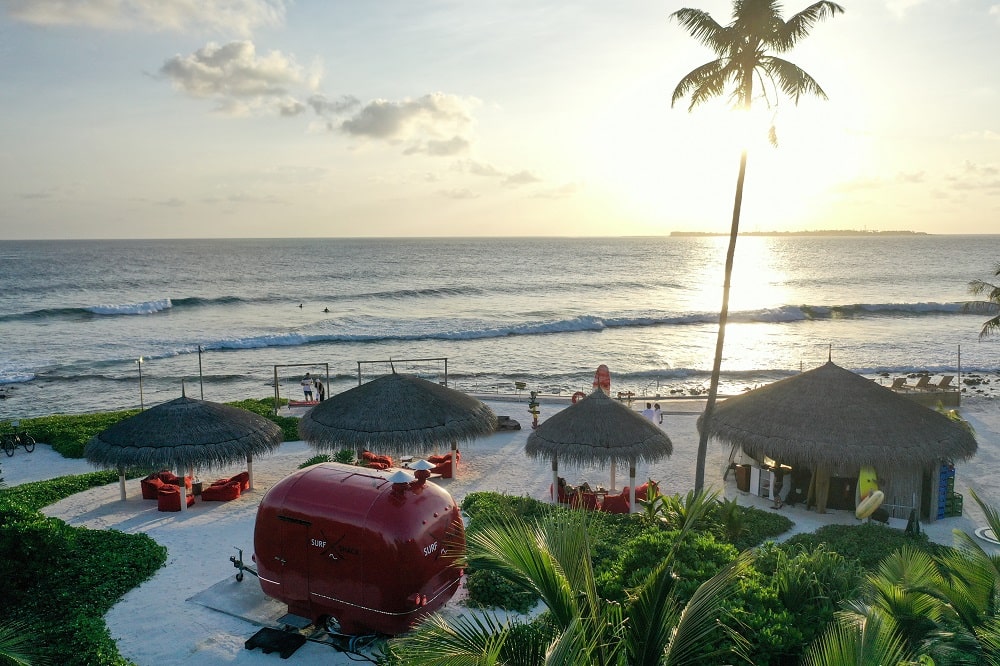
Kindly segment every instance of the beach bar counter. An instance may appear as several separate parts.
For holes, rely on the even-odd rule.
[[[335,633],[355,635],[376,633],[394,635],[406,632],[418,621],[443,606],[457,590],[462,573],[454,558],[464,551],[465,535],[459,508],[446,490],[426,481],[427,475],[392,469],[381,471],[334,463],[323,463],[300,470],[277,483],[267,492],[258,509],[254,536],[255,560],[263,593],[287,604],[289,614]]]

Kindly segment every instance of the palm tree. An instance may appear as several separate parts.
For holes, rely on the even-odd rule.
[[[969,312],[996,314],[984,323],[979,336],[981,340],[992,334],[1000,333],[1000,286],[981,280],[974,280],[969,283],[969,290],[972,295],[986,297],[986,301],[977,301],[966,303],[965,310]],[[994,276],[1000,277],[1000,261],[995,266]]]
[[[601,599],[596,592],[585,513],[556,509],[534,525],[514,516],[468,534],[469,562],[479,568],[497,572],[522,589],[534,591],[547,609],[548,628],[529,634],[515,621],[501,621],[489,614],[462,616],[449,620],[436,615],[413,632],[390,643],[392,654],[408,665],[465,664],[480,666],[526,664],[634,665],[639,666],[697,664],[724,631],[738,648],[746,643],[720,622],[725,602],[736,588],[736,580],[750,566],[748,553],[699,587],[687,604],[680,605],[675,594],[672,551],[623,605]],[[716,501],[716,495],[700,494],[690,505],[676,543],[680,543]]]
[[[776,0],[733,0],[732,22],[723,28],[705,11],[688,8],[680,9],[671,15],[693,37],[713,50],[718,58],[694,69],[681,79],[672,94],[672,106],[679,100],[690,96],[689,111],[696,106],[729,90],[737,108],[748,112],[753,102],[755,77],[761,81],[763,94],[768,95],[762,84],[769,82],[776,95],[779,91],[797,103],[802,94],[813,94],[826,100],[826,94],[814,79],[795,64],[769,54],[786,52],[807,35],[817,21],[844,11],[842,7],[827,0],[814,3],[785,21],[781,16],[781,4]],[[740,217],[748,152],[744,147],[740,161],[726,263],[717,341],[708,397],[703,417],[696,466],[695,490],[703,489],[709,427],[716,401],[728,313],[731,277]],[[770,135],[772,143],[776,143],[773,126]]]

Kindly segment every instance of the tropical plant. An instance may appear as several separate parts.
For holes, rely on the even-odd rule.
[[[971,535],[955,530],[955,547],[935,556],[912,548],[904,548],[884,560],[877,571],[870,576],[861,598],[850,603],[823,637],[809,648],[806,664],[815,665],[898,663],[961,664],[1000,664],[1000,556],[987,554]],[[990,528],[1000,533],[1000,512],[984,504],[973,490],[972,496],[983,511]],[[845,661],[844,655],[855,655]]]
[[[718,58],[696,68],[684,76],[673,91],[672,103],[690,96],[689,110],[729,90],[737,110],[750,111],[754,97],[754,81],[769,82],[776,98],[779,91],[797,103],[802,95],[811,93],[826,100],[826,94],[811,76],[794,64],[768,52],[782,53],[788,51],[802,38],[806,36],[817,21],[844,11],[841,6],[827,0],[814,3],[785,21],[781,15],[781,4],[776,0],[733,0],[732,23],[722,27],[704,10],[683,8],[670,15],[693,37],[713,50]],[[717,340],[708,396],[702,420],[696,467],[695,490],[703,489],[709,429],[717,395],[728,313],[731,278],[740,218],[748,152],[745,147],[741,154],[726,261]],[[770,106],[769,92],[762,84],[762,93]],[[777,144],[773,126],[769,134],[772,143]]]
[[[39,661],[33,661],[32,648],[34,638],[27,627],[20,623],[6,621],[0,624],[0,664],[16,666],[30,666],[34,663],[42,663]]]
[[[725,602],[734,591],[737,578],[749,568],[750,555],[744,555],[700,586],[686,604],[678,603],[673,566],[675,550],[670,552],[653,572],[631,593],[624,604],[606,601],[598,595],[593,571],[585,512],[553,510],[534,523],[514,516],[500,517],[497,521],[468,535],[468,564],[500,573],[517,587],[535,592],[546,608],[544,616],[552,630],[520,635],[519,654],[544,655],[543,659],[515,663],[635,665],[654,664],[694,664],[712,651],[723,631],[736,646],[741,646],[740,637],[720,623]],[[518,623],[486,614],[446,619],[435,617],[410,634],[390,642],[389,651],[404,664],[488,664],[510,663],[503,656]],[[703,495],[690,507],[677,545],[716,500]]]
[[[985,300],[969,302],[965,304],[964,309],[968,312],[991,314],[995,315],[984,323],[979,335],[980,341],[992,334],[1000,333],[1000,285],[981,280],[972,280],[968,285],[970,293],[975,296],[985,297]],[[1000,277],[1000,261],[995,265],[994,277]]]

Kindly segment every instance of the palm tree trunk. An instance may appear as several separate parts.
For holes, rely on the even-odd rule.
[[[736,189],[729,242],[726,258],[722,304],[720,309],[717,341],[708,397],[704,413],[702,417],[696,464],[695,492],[701,492],[704,486],[705,472],[710,423],[712,418],[717,397],[728,312],[731,280],[736,244],[738,235],[748,152],[744,147],[741,157]]]

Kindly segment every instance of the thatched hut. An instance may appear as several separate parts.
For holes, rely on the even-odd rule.
[[[910,508],[920,508],[923,519],[935,520],[942,466],[972,457],[978,448],[974,435],[964,423],[910,400],[866,378],[828,362],[820,367],[719,402],[708,425],[709,435],[734,446],[761,463],[766,457],[792,467],[829,474],[831,497],[854,500],[854,486],[862,466],[874,466],[888,506],[906,514]],[[704,426],[699,418],[699,431]]]
[[[457,464],[457,443],[496,432],[497,417],[488,406],[467,394],[415,376],[393,372],[331,397],[317,405],[304,415],[299,424],[299,436],[319,450],[338,451],[345,448],[358,450],[365,449],[384,454],[412,453],[430,453],[443,443],[450,441],[454,460]]]
[[[553,497],[558,484],[558,464],[560,460],[582,464],[611,463],[611,486],[613,490],[615,465],[619,462],[628,462],[630,478],[630,507],[635,507],[635,478],[637,461],[654,462],[672,454],[673,448],[671,440],[661,428],[622,403],[612,399],[598,387],[587,397],[550,417],[529,435],[525,447],[526,455],[535,458],[551,458],[553,478]]]
[[[156,469],[165,467],[177,470],[182,478],[191,468],[220,466],[247,460],[251,489],[253,485],[253,455],[274,451],[282,441],[282,432],[277,424],[255,413],[227,405],[182,396],[156,406],[116,423],[91,439],[83,452],[87,460],[98,466],[119,471],[121,499],[125,500],[124,470],[129,467]],[[186,505],[182,496],[182,511]]]

